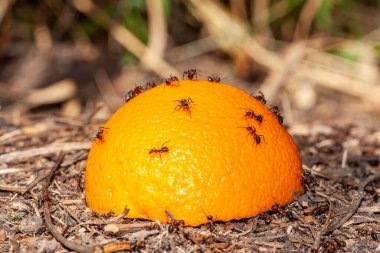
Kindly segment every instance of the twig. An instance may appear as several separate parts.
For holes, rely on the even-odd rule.
[[[104,253],[108,253],[117,252],[130,249],[131,248],[131,244],[128,242],[115,242],[103,246],[103,251]]]
[[[51,218],[50,210],[49,205],[50,203],[49,198],[49,194],[48,190],[50,183],[51,183],[56,171],[58,170],[63,160],[64,156],[61,152],[58,158],[56,165],[50,172],[47,179],[42,191],[43,211],[46,225],[50,232],[58,242],[59,242],[66,248],[70,249],[70,250],[82,253],[90,253],[94,252],[94,248],[90,247],[87,247],[76,243],[68,241],[67,239],[60,234],[53,224]]]
[[[126,216],[130,210],[126,205],[122,213],[118,215],[115,217],[111,218],[106,221],[109,223],[116,222],[123,219]]]
[[[293,39],[295,41],[305,39],[308,37],[312,22],[317,11],[322,2],[322,0],[307,0],[305,4],[303,5],[295,31]]]
[[[0,163],[8,163],[12,161],[38,156],[50,154],[59,152],[63,152],[79,150],[87,150],[91,148],[92,143],[90,142],[70,142],[68,143],[55,143],[45,146],[46,147],[34,148],[30,149],[21,151],[16,151],[9,153],[1,155],[0,156]]]
[[[48,174],[43,174],[45,175],[41,175],[35,178],[26,188],[16,187],[0,186],[0,190],[3,191],[15,192],[17,193],[24,194],[31,190],[33,187],[37,185],[40,181],[48,176]]]
[[[167,45],[167,25],[164,12],[163,5],[163,1],[151,0],[146,0],[147,11],[148,21],[148,48],[161,57],[164,53]],[[150,61],[155,59],[145,59],[142,61]]]
[[[178,71],[155,53],[142,42],[129,30],[115,20],[106,15],[101,9],[90,0],[71,0],[72,5],[79,11],[84,14],[90,18],[105,30],[109,31],[110,35],[119,43],[138,58],[140,59],[145,66],[151,69],[159,75],[162,76],[166,76],[172,74],[179,75]]]

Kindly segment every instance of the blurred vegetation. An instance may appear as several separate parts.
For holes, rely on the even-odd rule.
[[[46,25],[49,29],[54,40],[68,43],[85,38],[95,42],[107,39],[107,32],[92,20],[80,13],[67,1],[35,1],[11,1],[6,10],[0,8],[0,18],[2,17],[2,28],[11,25],[12,29],[1,32],[6,33],[14,40],[32,40],[33,32],[37,25]],[[327,36],[353,39],[360,38],[380,25],[379,16],[380,0],[339,0],[335,1],[323,0],[318,9],[313,19],[309,37],[321,35]],[[148,42],[148,31],[146,2],[141,0],[128,0],[114,1],[96,0],[95,2],[107,15],[120,22],[137,36],[144,43]],[[274,0],[269,3],[268,7],[270,27],[274,39],[281,41],[291,41],[301,10],[307,1],[301,0]],[[194,32],[201,38],[201,24],[194,19],[189,18],[190,14],[184,6],[183,1],[175,0],[163,0],[165,14],[167,19],[172,46],[178,46],[182,43],[192,41]],[[246,21],[255,30],[253,11],[255,1],[244,0]],[[329,49],[328,52],[352,60],[356,59],[355,52],[343,52],[339,49]],[[130,63],[131,57],[129,53],[120,56],[121,61],[126,64]],[[179,35],[170,33],[179,29],[187,29],[191,31],[182,30],[181,39],[176,39]],[[229,9],[236,1],[220,1]],[[377,55],[380,60],[379,44],[373,46],[377,49]],[[182,37],[188,35],[192,38],[187,39]],[[2,43],[8,43],[12,40],[2,41]]]

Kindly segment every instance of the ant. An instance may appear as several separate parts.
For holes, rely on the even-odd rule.
[[[83,171],[80,171],[78,175],[76,176],[76,180],[77,188],[79,191],[83,191],[81,184],[83,175]]]
[[[196,80],[198,78],[198,74],[200,77],[200,73],[199,73],[200,71],[196,69],[190,69],[188,70],[183,72],[183,80],[185,76],[186,75],[189,80]]]
[[[265,143],[265,139],[263,135],[258,135],[256,132],[256,128],[252,126],[247,126],[249,127],[242,127],[240,128],[244,128],[249,132],[248,135],[253,135],[255,141],[257,145],[261,143],[261,139],[262,137]]]
[[[258,93],[259,94],[253,97],[255,98],[263,104],[265,105],[267,102],[264,95],[260,90]]]
[[[317,207],[313,209],[312,213],[315,217],[316,216],[323,214],[327,212],[329,208],[329,205],[327,204],[323,204],[325,205],[317,206]]]
[[[211,82],[220,83],[221,79],[218,75],[214,74],[210,74],[212,75],[208,76],[208,81]]]
[[[104,136],[106,132],[109,128],[104,127],[100,127],[98,133],[96,135],[96,140],[100,141],[102,144],[105,140],[105,136]]]
[[[276,106],[274,106],[270,109],[273,114],[277,117],[278,121],[282,126],[283,123],[283,118],[281,114],[280,109]]]
[[[139,85],[137,86],[126,93],[124,97],[125,102],[127,102],[133,98],[137,96],[143,92],[143,87]]]
[[[184,220],[179,220],[175,219],[173,215],[171,214],[169,210],[165,210],[165,214],[167,215],[170,220],[171,225],[173,226],[176,227],[183,226],[185,224]],[[173,230],[173,227],[170,229],[170,228],[168,229],[174,231]]]
[[[256,115],[253,110],[250,109],[246,110],[246,112],[244,118],[246,119],[251,118],[251,119],[253,118],[260,123],[262,123],[263,119],[263,116],[261,115]]]
[[[161,160],[161,155],[162,153],[166,153],[169,152],[169,148],[165,146],[164,145],[169,141],[164,142],[161,146],[161,148],[153,148],[149,150],[149,154],[159,154]]]
[[[181,108],[185,111],[188,111],[191,117],[190,104],[195,102],[189,97],[188,99],[175,100],[181,103],[177,105],[174,110],[177,111],[175,110],[180,110]]]
[[[209,222],[210,226],[210,230],[213,230],[214,228],[214,217],[211,215],[207,215],[203,208],[201,207],[202,212],[204,213],[206,217]]]
[[[148,81],[145,85],[145,90],[146,90],[156,87],[157,85],[155,82],[151,81],[149,83]]]
[[[175,86],[174,84],[176,81],[177,85],[179,85],[179,81],[178,77],[174,76],[170,76],[170,77],[164,80],[166,85],[171,86]]]
[[[285,207],[278,205],[280,204],[274,204],[269,212],[271,214],[278,214],[282,217],[284,216],[288,218],[290,221],[294,221],[297,220],[297,219],[291,211],[286,209]]]
[[[342,248],[346,246],[346,243],[337,239],[338,238],[332,238],[334,239],[329,239],[323,243],[322,248],[323,248],[323,252],[329,253],[333,253],[337,252]]]

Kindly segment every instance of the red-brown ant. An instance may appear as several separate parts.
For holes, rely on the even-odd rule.
[[[283,118],[281,114],[280,109],[276,106],[274,106],[270,109],[271,111],[277,118],[279,123],[282,124],[283,124]]]
[[[102,144],[105,140],[105,136],[104,136],[106,132],[109,128],[101,127],[100,126],[98,133],[96,135],[96,140],[100,141]]]
[[[186,75],[188,79],[191,80],[195,80],[199,77],[197,76],[201,74],[199,73],[200,71],[196,69],[190,69],[186,71],[184,71],[183,76],[183,80]]]
[[[175,82],[178,86],[179,85],[179,81],[178,77],[174,76],[170,76],[170,77],[164,80],[166,85],[171,86],[175,86]]]
[[[339,251],[342,248],[346,246],[346,243],[337,239],[338,238],[331,238],[333,239],[328,238],[327,241],[326,241],[322,244],[323,252],[328,253],[335,253]]]
[[[167,215],[170,220],[170,223],[175,227],[183,226],[185,224],[184,220],[179,220],[175,219],[173,215],[171,214],[169,210],[165,210],[165,214]]]
[[[165,146],[164,145],[169,141],[167,141],[163,143],[160,148],[153,148],[149,150],[149,154],[159,154],[161,160],[161,155],[162,153],[166,153],[169,152],[169,148]]]
[[[260,123],[262,123],[263,119],[263,116],[261,115],[256,115],[253,110],[249,109],[247,109],[245,114],[244,117],[246,119],[251,118],[249,119],[254,119]]]
[[[313,209],[312,213],[315,217],[316,216],[323,214],[327,212],[329,208],[329,205],[327,204],[323,204],[325,205],[317,206],[317,207]]]
[[[126,93],[124,97],[125,102],[127,102],[133,98],[137,96],[143,92],[143,87],[139,85],[137,86]]]
[[[180,110],[181,108],[185,111],[189,112],[189,113],[191,117],[190,104],[195,102],[189,97],[188,99],[175,100],[181,103],[177,105],[174,110],[177,111],[175,110]]]
[[[265,139],[263,135],[258,135],[256,132],[256,128],[252,126],[247,126],[249,127],[241,127],[239,128],[244,128],[249,132],[248,135],[252,135],[253,136],[255,141],[257,145],[260,144],[261,140],[262,137],[265,143]]]
[[[153,88],[157,86],[155,82],[151,81],[149,83],[148,81],[145,85],[145,90],[147,90]]]
[[[211,82],[219,83],[221,82],[221,78],[217,75],[215,74],[210,74],[212,75],[208,76],[208,81]]]
[[[259,94],[253,97],[255,98],[263,104],[265,105],[267,101],[266,100],[264,94],[260,91],[257,93]]]
[[[80,171],[78,175],[76,176],[76,180],[77,188],[79,191],[83,191],[81,184],[82,181],[83,171]]]

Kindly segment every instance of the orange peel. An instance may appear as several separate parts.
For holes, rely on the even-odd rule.
[[[275,114],[259,101],[242,90],[226,84],[194,80],[180,80],[174,85],[161,84],[136,96],[115,112],[104,126],[101,134],[94,141],[88,157],[85,178],[85,194],[88,207],[97,213],[107,213],[111,211],[116,214],[122,213],[126,205],[130,210],[126,217],[156,220],[169,223],[168,211],[178,220],[183,220],[185,225],[195,226],[209,222],[211,216],[220,221],[247,218],[269,210],[275,205],[285,205],[293,200],[294,193],[302,191],[302,169],[300,155],[294,142]]]

